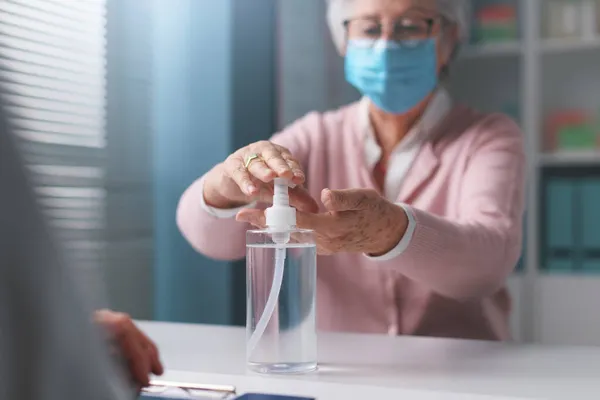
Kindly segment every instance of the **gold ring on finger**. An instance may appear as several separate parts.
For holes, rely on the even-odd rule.
[[[245,168],[248,169],[251,163],[256,160],[260,160],[262,159],[260,155],[255,153],[251,154],[246,158],[244,165]]]

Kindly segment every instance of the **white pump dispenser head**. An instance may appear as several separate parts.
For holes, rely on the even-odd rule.
[[[276,178],[274,181],[274,188],[273,205],[265,211],[266,223],[268,229],[276,233],[281,232],[281,233],[288,232],[296,226],[296,210],[289,205],[288,181],[282,178]],[[286,235],[273,234],[273,240],[278,244],[286,244],[289,240],[289,233]]]

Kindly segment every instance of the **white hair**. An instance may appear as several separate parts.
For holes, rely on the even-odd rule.
[[[441,15],[445,17],[450,22],[456,25],[458,32],[458,41],[457,46],[466,41],[469,35],[469,25],[470,17],[469,0],[436,0],[438,9]],[[326,0],[328,8],[327,13],[328,22],[333,38],[333,40],[339,52],[341,53],[345,44],[345,37],[346,33],[343,24],[346,19],[351,18],[351,5],[354,0]],[[453,52],[457,49],[450,49]]]

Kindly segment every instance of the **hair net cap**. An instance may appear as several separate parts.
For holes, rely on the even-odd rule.
[[[351,18],[352,4],[355,0],[325,0],[327,4],[327,18],[334,42],[339,52],[342,52],[345,38],[345,32],[343,24],[344,20]],[[468,39],[469,33],[470,9],[469,4],[469,0],[436,0],[440,14],[450,21],[457,25],[459,32],[459,41],[462,43]]]

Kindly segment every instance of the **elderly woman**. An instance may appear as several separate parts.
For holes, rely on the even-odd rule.
[[[254,204],[270,201],[273,178],[280,176],[297,183],[290,196],[298,211],[298,226],[315,230],[318,238],[318,326],[320,330],[500,340],[509,339],[510,299],[504,283],[518,260],[521,249],[525,165],[522,135],[515,122],[500,114],[487,115],[454,103],[441,84],[467,29],[465,0],[330,0],[328,5],[330,26],[340,53],[345,57],[345,78],[364,95],[362,101],[325,113],[310,113],[271,138],[239,149],[190,186],[181,199],[177,216],[180,229],[189,242],[201,253],[217,259],[236,259],[244,257],[246,224],[264,226],[264,212]]]

